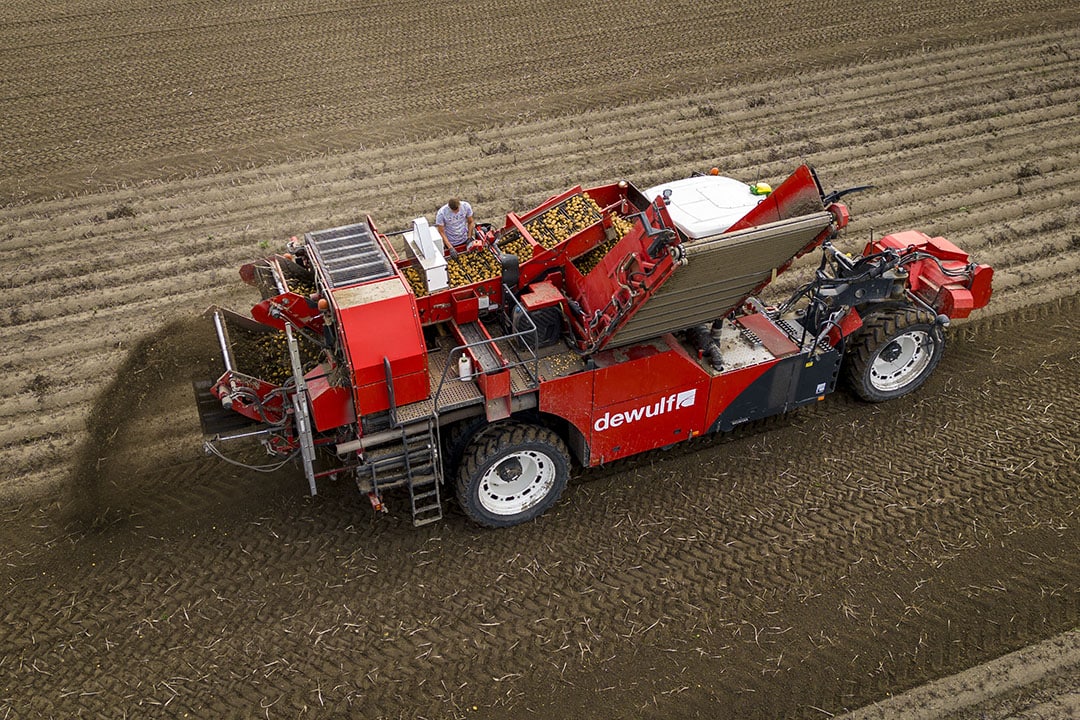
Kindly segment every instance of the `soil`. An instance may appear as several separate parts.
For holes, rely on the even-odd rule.
[[[6,381],[0,395],[0,717],[743,717],[1075,717],[1080,609],[1079,297],[1074,283],[1080,260],[1080,9],[1066,0],[983,1],[931,8],[912,0],[866,1],[835,7],[800,1],[776,10],[734,2],[659,4],[504,2],[459,9],[405,0],[374,12],[336,0],[227,3],[14,2],[0,12],[2,109],[0,200],[0,337]],[[493,222],[571,187],[628,178],[642,188],[715,165],[736,178],[777,182],[803,160],[815,165],[828,189],[873,183],[874,189],[846,197],[854,218],[840,244],[857,252],[870,236],[910,227],[945,236],[995,269],[992,306],[951,330],[943,363],[918,394],[877,406],[842,392],[794,415],[576,474],[562,500],[537,522],[504,531],[479,530],[452,507],[443,523],[416,530],[401,512],[377,516],[349,482],[325,483],[312,499],[296,466],[249,472],[203,454],[189,379],[208,372],[218,349],[201,311],[212,302],[243,310],[258,298],[235,270],[296,234],[371,217],[391,230],[459,194]],[[809,257],[775,282],[778,296],[798,284],[815,261]],[[460,27],[464,36],[444,50],[445,27]]]

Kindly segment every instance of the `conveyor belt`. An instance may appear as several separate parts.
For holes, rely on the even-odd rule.
[[[336,288],[351,284],[390,277],[394,273],[392,265],[366,223],[307,233],[306,238],[308,247],[314,250],[318,262],[325,270],[332,287]]]
[[[785,264],[806,247],[832,223],[834,217],[826,211],[810,214],[683,244],[687,260],[686,265],[678,267],[664,284],[614,335],[605,347],[615,347],[642,341],[669,332],[674,332],[722,317],[736,307],[757,287],[768,280],[773,270]]]
[[[479,366],[478,371],[483,372],[499,371],[504,365],[493,351],[493,343],[477,322],[472,322],[459,325],[460,332],[471,353],[476,357]]]

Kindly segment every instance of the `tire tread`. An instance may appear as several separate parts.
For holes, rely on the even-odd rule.
[[[525,522],[538,516],[551,507],[557,501],[566,485],[569,472],[569,454],[563,440],[551,429],[515,421],[509,421],[488,427],[476,433],[462,458],[456,480],[455,487],[459,505],[469,518],[486,527],[507,527]],[[561,467],[554,486],[548,496],[521,516],[512,516],[501,518],[483,512],[473,495],[474,485],[478,480],[479,470],[494,457],[510,448],[524,445],[543,445]]]

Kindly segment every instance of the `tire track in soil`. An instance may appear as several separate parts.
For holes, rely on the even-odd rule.
[[[271,702],[288,715],[314,703],[313,693],[340,710],[352,702],[387,718],[405,706],[420,713],[447,713],[455,703],[514,713],[593,708],[609,686],[619,708],[648,717],[724,706],[745,717],[802,716],[810,705],[839,711],[1076,623],[1080,609],[1076,589],[1079,428],[1066,390],[1076,369],[1078,298],[972,324],[955,334],[940,372],[921,394],[884,406],[866,406],[837,393],[816,409],[728,438],[644,456],[575,480],[565,500],[541,522],[499,533],[479,531],[454,514],[439,528],[416,531],[395,517],[372,519],[349,488],[331,486],[314,502],[297,497],[296,479],[280,472],[262,487],[257,478],[234,476],[208,460],[146,463],[138,451],[140,418],[123,415],[159,386],[149,380],[116,384],[95,408],[98,432],[81,460],[65,530],[18,527],[25,516],[4,522],[7,581],[3,643],[8,685],[0,695],[20,713],[63,712],[80,687],[79,706],[91,712],[115,711],[118,697],[129,712],[150,712],[172,698],[167,712],[254,712]],[[198,328],[177,326],[137,346],[128,367],[166,374],[207,361],[197,339]],[[868,478],[866,458],[850,449],[884,448],[896,471]],[[780,682],[799,691],[777,698],[768,691]],[[915,435],[917,453],[892,448]],[[469,686],[460,686],[461,667],[471,667]]]

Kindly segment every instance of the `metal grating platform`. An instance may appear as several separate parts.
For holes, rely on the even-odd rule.
[[[433,416],[435,409],[435,396],[439,389],[439,384],[445,370],[447,375],[439,396],[439,413],[483,402],[483,396],[476,382],[471,380],[463,381],[457,377],[457,363],[446,364],[451,357],[450,349],[429,350],[428,361],[430,384],[430,398],[401,406],[397,410],[397,419],[401,424]]]
[[[751,341],[741,329],[729,319],[725,318],[720,335],[717,340],[720,346],[724,364],[724,371],[734,371],[773,360],[774,356],[763,344]]]
[[[351,284],[390,277],[394,274],[393,266],[366,223],[307,233],[306,240],[309,248],[313,250],[320,265],[326,270],[331,286],[335,288]]]

